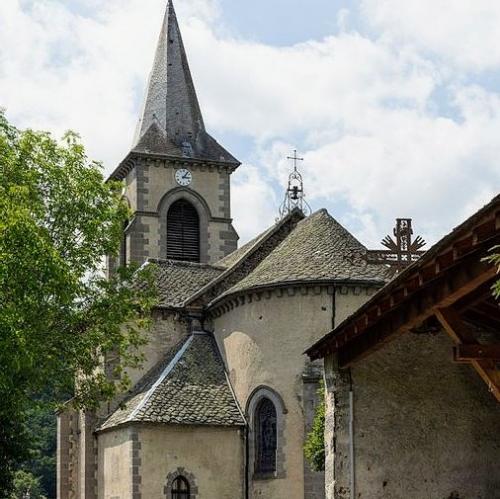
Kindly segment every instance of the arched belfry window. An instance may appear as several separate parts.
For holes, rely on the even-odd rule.
[[[196,262],[200,262],[200,221],[197,211],[192,204],[182,198],[172,204],[169,209],[167,215],[167,258],[176,260],[180,260]]]
[[[255,413],[255,472],[260,473],[274,473],[276,470],[277,454],[277,417],[275,405],[269,398],[263,397],[256,406]]]
[[[171,490],[171,499],[190,499],[190,488],[188,480],[184,476],[179,476],[173,480]]]

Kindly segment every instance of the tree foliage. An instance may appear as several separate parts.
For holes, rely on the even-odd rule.
[[[325,445],[324,441],[325,419],[325,399],[324,384],[322,382],[317,392],[318,394],[319,402],[315,410],[315,414],[312,427],[306,438],[304,449],[305,456],[308,461],[310,466],[313,471],[322,471],[325,467]]]
[[[51,399],[52,395],[49,391],[40,395],[37,401],[27,410],[26,419],[26,433],[30,446],[30,454],[28,459],[22,465],[22,470],[30,473],[39,480],[40,488],[48,498],[56,498],[56,448],[57,444],[56,429],[56,420],[53,408],[54,406]]]
[[[485,259],[498,267],[498,273],[500,273],[500,246],[496,246],[492,248],[492,254]],[[500,278],[495,281],[492,287],[492,291],[495,298],[500,300]]]
[[[34,398],[42,391],[51,393],[51,400],[60,400],[62,394],[72,393],[74,405],[79,408],[95,409],[102,400],[108,399],[129,385],[123,367],[138,365],[142,359],[139,348],[144,342],[155,294],[152,282],[153,266],[120,268],[108,280],[103,272],[104,255],[116,255],[119,251],[123,222],[128,218],[128,209],[121,196],[122,186],[115,182],[105,182],[101,165],[88,159],[77,135],[68,132],[61,141],[54,140],[47,132],[21,131],[9,124],[4,114],[0,113],[0,496],[5,497],[12,482],[12,472],[17,463],[30,457],[24,420]],[[113,377],[108,377],[101,367],[103,358],[110,355],[120,359]]]
[[[47,499],[43,492],[39,479],[29,472],[23,470],[19,470],[14,474],[13,485],[13,490],[10,497],[12,499],[23,499],[27,498],[32,499]]]

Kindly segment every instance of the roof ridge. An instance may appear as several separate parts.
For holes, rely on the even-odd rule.
[[[139,411],[143,409],[143,408],[154,393],[157,387],[161,384],[176,365],[187,349],[192,342],[194,337],[192,334],[185,342],[175,355],[174,357],[168,364],[161,374],[149,389],[142,400],[134,410],[127,418],[126,422],[130,422],[134,420]]]
[[[173,266],[195,267],[198,268],[210,268],[218,270],[226,270],[226,267],[220,266],[214,264],[199,262],[194,262],[164,258],[149,258],[145,261],[149,263],[162,264],[169,264]]]
[[[214,306],[222,299],[234,294],[259,289],[273,288],[291,285],[306,285],[310,283],[347,283],[363,283],[369,285],[380,285],[386,281],[385,267],[371,264],[366,260],[367,248],[325,209],[321,209],[297,223],[296,228],[278,244],[249,272],[230,287],[211,299],[208,306]]]
[[[242,261],[247,260],[257,249],[259,247],[287,223],[300,214],[303,218],[303,214],[299,209],[294,209],[285,217],[279,221],[271,228],[267,229],[264,233],[270,231],[262,239],[258,239],[234,264],[227,268],[218,276],[204,286],[184,301],[183,306],[185,307],[190,303],[201,296],[214,286],[222,281],[234,272],[235,268],[242,263]],[[286,240],[289,235],[288,233],[283,240]],[[294,231],[294,226],[290,232],[290,233]],[[282,243],[282,240],[278,245]]]

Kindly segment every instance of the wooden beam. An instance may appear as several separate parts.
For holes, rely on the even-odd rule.
[[[492,292],[491,287],[498,276],[494,276],[494,278],[486,282],[480,286],[473,292],[470,293],[460,300],[454,305],[457,310],[461,313],[462,311],[471,307],[487,299],[492,296]]]
[[[462,320],[459,314],[451,307],[441,308],[436,310],[436,316],[445,330],[454,341],[458,344],[477,345],[474,337]],[[496,369],[494,360],[471,360],[471,364],[486,383],[489,389],[500,403],[500,372]]]
[[[454,341],[456,344],[475,344],[476,340],[470,331],[463,322],[457,311],[451,307],[439,308],[436,311],[436,316],[444,329]]]
[[[477,344],[461,344],[454,347],[454,360],[457,362],[469,362],[473,360],[489,360],[500,361],[500,344],[483,345]]]
[[[434,315],[437,307],[445,308],[476,289],[494,276],[496,271],[495,266],[484,264],[478,255],[472,255],[463,261],[459,269],[447,269],[436,279],[417,290],[402,304],[392,310],[385,311],[376,324],[370,325],[366,332],[360,331],[355,337],[347,338],[339,335],[336,349],[339,353],[339,360],[342,368],[348,367],[380,348],[388,341],[402,333],[406,332],[419,325],[428,318]]]
[[[471,308],[463,312],[462,316],[465,321],[478,326],[481,328],[494,330],[500,330],[500,320],[494,318],[486,314],[482,313],[475,308]]]

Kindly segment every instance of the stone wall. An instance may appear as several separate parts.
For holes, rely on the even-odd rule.
[[[317,406],[320,402],[318,392],[320,385],[320,380],[322,377],[322,370],[321,366],[315,363],[307,367],[303,377],[303,399],[304,421],[304,427],[306,435],[312,428]],[[312,470],[310,464],[304,458],[304,497],[308,499],[324,499],[325,495],[325,489],[324,472],[316,472]]]
[[[170,488],[176,476],[181,475],[188,479],[191,489],[191,499],[244,499],[243,476],[244,465],[242,437],[238,428],[162,425],[140,425],[105,432],[99,435],[99,499],[170,499]]]
[[[487,387],[470,366],[452,363],[452,341],[441,331],[438,335],[407,333],[358,363],[349,371],[338,371],[333,357],[325,359],[328,407],[326,437],[328,453],[327,466],[327,498],[350,498],[349,433],[349,390],[352,382],[353,389],[355,497],[373,499],[421,499],[425,497],[436,499],[497,499],[500,488],[500,474],[498,466],[500,451],[500,407],[488,392]]]
[[[304,406],[304,398],[310,389],[305,390],[303,376],[307,365],[304,350],[331,328],[336,301],[341,308],[337,315],[342,315],[357,308],[361,301],[369,298],[367,292],[358,288],[345,288],[342,295],[331,286],[313,286],[261,291],[243,301],[236,299],[224,313],[213,318],[215,335],[229,371],[230,379],[241,407],[246,408],[252,392],[260,386],[270,387],[282,399],[286,410],[284,417],[282,473],[276,478],[262,480],[250,477],[250,498],[282,498],[293,499],[314,498],[317,492],[307,472],[309,482],[304,480],[305,466],[303,454],[306,414],[310,408]]]
[[[230,169],[221,166],[205,165],[199,162],[161,160],[161,159],[136,158],[134,167],[127,175],[125,183],[125,194],[134,215],[126,232],[126,243],[128,260],[141,263],[148,258],[162,259],[166,258],[166,214],[171,202],[182,197],[188,200],[195,206],[200,218],[200,247],[201,261],[205,263],[214,263],[236,249],[238,237],[232,225],[230,209]],[[176,169],[181,167],[189,168],[194,176],[191,185],[187,187],[179,187],[174,178]]]
[[[163,359],[167,351],[189,335],[189,326],[187,320],[182,314],[171,311],[160,311],[153,312],[153,324],[147,336],[148,343],[142,347],[141,351],[144,356],[144,361],[139,369],[126,368],[126,371],[131,380],[132,386],[136,384],[139,380]]]
[[[71,416],[69,410],[63,410],[57,414],[57,477],[57,499],[63,499],[68,498],[70,487],[70,446],[71,424]]]
[[[133,437],[133,429],[128,426],[123,428],[118,428],[112,431],[99,434],[98,439],[98,495],[99,499],[132,499],[133,495],[132,479]]]

